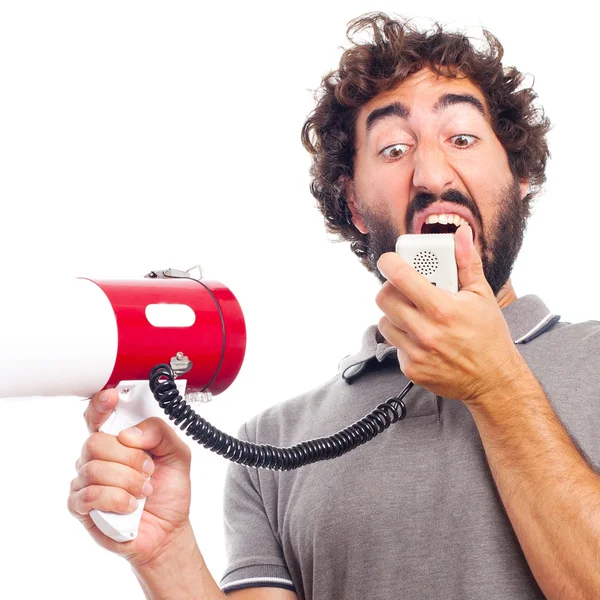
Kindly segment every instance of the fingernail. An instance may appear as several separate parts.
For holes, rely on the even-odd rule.
[[[141,437],[143,433],[142,430],[136,427],[131,427],[125,430],[126,435],[133,437]]]
[[[143,474],[148,476],[152,475],[154,468],[153,462],[149,459],[145,459],[142,469]]]
[[[153,487],[150,483],[146,482],[145,482],[143,486],[142,491],[143,495],[147,497],[148,496],[152,493],[153,489]]]
[[[102,413],[109,412],[111,410],[109,405],[107,404],[110,396],[110,390],[104,390],[99,397],[99,403],[97,406],[97,410]]]
[[[138,506],[138,500],[132,497],[131,496],[129,503],[130,510],[135,510]]]

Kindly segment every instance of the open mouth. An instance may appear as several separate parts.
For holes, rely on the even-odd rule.
[[[415,223],[418,232],[422,234],[449,233],[456,233],[457,229],[462,225],[469,225],[473,228],[469,221],[460,215],[453,213],[448,213],[440,214],[438,213],[428,214],[427,218],[418,219],[421,223],[419,232],[419,222]]]
[[[424,224],[421,230],[421,234],[440,233],[455,233],[458,228],[458,226],[454,224],[443,224],[438,223],[434,224]]]

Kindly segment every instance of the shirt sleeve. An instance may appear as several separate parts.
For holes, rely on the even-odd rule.
[[[278,539],[268,518],[260,488],[257,470],[230,462],[225,482],[224,495],[224,524],[227,565],[224,575],[220,583],[221,590],[226,594],[237,590],[254,587],[277,587],[295,591]],[[248,440],[247,428],[244,424],[240,429],[238,438]]]

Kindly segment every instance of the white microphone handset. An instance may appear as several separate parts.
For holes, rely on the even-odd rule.
[[[407,263],[424,276],[434,285],[454,293],[458,292],[458,273],[455,255],[455,233],[433,233],[431,234],[406,234],[399,237],[396,243],[396,251]]]

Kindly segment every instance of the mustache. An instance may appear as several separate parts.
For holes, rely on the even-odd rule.
[[[413,220],[415,214],[426,209],[433,204],[439,201],[443,201],[453,203],[467,208],[472,213],[478,224],[481,224],[481,215],[475,203],[469,198],[457,190],[451,189],[439,195],[426,192],[418,192],[413,199],[408,208],[406,215],[406,230],[408,230]]]

